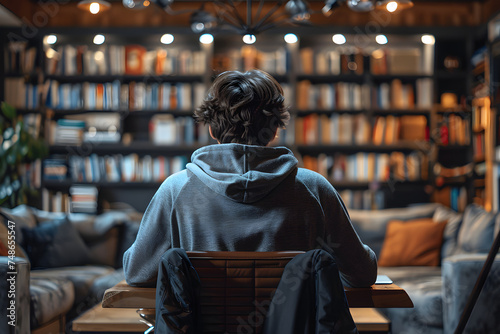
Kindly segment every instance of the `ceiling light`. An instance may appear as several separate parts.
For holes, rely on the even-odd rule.
[[[254,44],[256,41],[256,36],[251,34],[247,34],[243,36],[243,39],[242,37],[244,43],[249,44]]]
[[[347,4],[350,9],[354,11],[361,12],[367,12],[373,10],[375,7],[374,0],[347,0]]]
[[[190,21],[191,28],[193,32],[198,33],[209,30],[213,28],[217,25],[217,20],[213,15],[208,12],[204,10],[204,3],[200,9],[192,13]]]
[[[52,45],[56,43],[57,41],[57,36],[55,35],[49,35],[45,37],[45,42],[48,44]]]
[[[434,45],[435,43],[435,39],[433,35],[422,35],[421,40],[423,44],[430,45]]]
[[[310,14],[308,6],[306,2],[302,0],[289,0],[285,6],[285,10],[289,13],[290,17],[293,21],[306,21],[310,18]]]
[[[93,14],[97,14],[98,13],[109,9],[111,5],[108,1],[102,0],[83,0],[78,2],[77,7],[82,10],[87,11]]]
[[[388,40],[386,36],[384,35],[377,35],[376,38],[376,42],[379,44],[383,45],[388,43]]]
[[[210,44],[212,43],[214,39],[213,35],[209,34],[204,34],[200,36],[199,41],[203,44]]]
[[[174,40],[174,36],[171,34],[165,34],[161,37],[160,42],[163,44],[171,44]]]
[[[99,45],[103,44],[105,40],[105,36],[101,34],[97,34],[99,35],[95,35],[93,41],[94,44]]]
[[[398,3],[396,1],[392,1],[388,3],[387,2],[386,9],[387,11],[393,13],[391,12],[395,12],[398,8]]]
[[[150,1],[148,0],[122,0],[123,5],[127,8],[134,9],[141,9],[149,6],[150,5]]]
[[[298,38],[295,34],[291,33],[289,33],[284,36],[284,38],[285,42],[289,44],[293,44],[297,42],[298,42]]]
[[[337,0],[325,0],[325,4],[323,8],[322,7],[322,12],[325,16],[329,16],[333,13],[333,9],[334,9],[340,6],[339,1]]]
[[[399,11],[413,7],[413,2],[410,0],[382,0],[377,2],[376,7],[378,9],[384,9],[390,12],[394,12]]]
[[[332,41],[336,44],[341,45],[346,43],[346,39],[344,35],[340,34],[336,34],[332,36]]]

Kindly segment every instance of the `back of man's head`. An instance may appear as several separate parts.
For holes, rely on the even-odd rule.
[[[194,111],[194,117],[197,122],[203,122],[210,126],[212,135],[221,143],[235,143],[266,146],[275,136],[277,129],[284,126],[290,117],[288,110],[284,103],[283,90],[277,81],[268,73],[258,70],[253,70],[244,73],[236,71],[228,71],[221,74],[215,79],[202,105]]]

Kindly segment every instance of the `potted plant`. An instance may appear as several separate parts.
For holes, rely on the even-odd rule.
[[[14,207],[18,205],[27,203],[29,196],[36,196],[38,192],[23,170],[27,165],[45,157],[48,153],[48,147],[41,138],[38,138],[39,127],[36,129],[27,125],[22,116],[18,116],[15,108],[2,101],[0,116],[0,133],[2,133],[0,140],[0,206]]]

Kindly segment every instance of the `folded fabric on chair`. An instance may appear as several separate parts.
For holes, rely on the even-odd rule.
[[[323,250],[316,249],[296,256],[286,265],[279,284],[271,302],[264,325],[263,332],[268,334],[327,333],[358,333],[356,326],[351,316],[336,262],[330,254]]]
[[[192,334],[201,332],[201,325],[199,308],[200,282],[197,272],[192,266],[186,252],[182,249],[173,248],[164,253],[160,261],[157,281],[156,298],[156,316],[154,329],[156,334],[177,333],[181,333]]]

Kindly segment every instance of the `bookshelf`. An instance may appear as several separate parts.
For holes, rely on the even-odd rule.
[[[97,188],[99,205],[104,201],[122,201],[135,204],[137,196],[144,198],[135,208],[143,210],[165,176],[177,169],[171,168],[161,174],[144,178],[139,170],[154,170],[155,161],[164,159],[177,166],[185,165],[194,149],[213,142],[209,139],[207,130],[195,125],[190,118],[194,106],[198,105],[215,75],[225,70],[247,70],[256,66],[271,73],[284,87],[286,102],[291,105],[292,121],[274,144],[289,146],[304,165],[325,175],[340,192],[348,205],[355,208],[378,208],[402,206],[436,199],[433,193],[447,187],[462,188],[461,181],[466,180],[467,203],[471,193],[471,176],[447,177],[442,185],[438,180],[433,166],[438,162],[445,168],[457,168],[472,161],[471,139],[461,129],[468,129],[472,137],[472,112],[466,97],[470,84],[468,61],[471,55],[473,36],[468,29],[414,28],[396,29],[386,28],[389,44],[380,46],[374,42],[374,36],[364,35],[360,42],[354,28],[340,28],[294,30],[300,39],[297,44],[288,44],[283,40],[284,30],[260,35],[254,45],[245,45],[239,36],[228,34],[217,35],[213,44],[204,46],[190,31],[175,28],[113,29],[42,29],[36,39],[40,46],[44,36],[54,33],[59,38],[55,45],[42,44],[46,55],[52,52],[52,58],[40,57],[36,60],[43,72],[40,76],[47,108],[45,127],[51,155],[44,166],[56,173],[43,179],[45,194],[44,205],[54,197],[63,201],[74,184]],[[444,93],[456,94],[456,107],[442,106]],[[346,36],[347,44],[337,45],[332,42],[332,34],[339,32]],[[175,37],[173,44],[164,45],[159,42],[163,33],[172,33]],[[431,32],[435,37],[435,45],[422,44],[421,35]],[[93,45],[92,37],[101,32],[107,39],[103,45]],[[127,56],[140,55],[135,68],[127,67]],[[125,178],[123,170],[136,168],[135,178]],[[63,138],[54,137],[57,128],[62,128]],[[122,166],[114,174],[110,165]],[[442,127],[448,127],[447,137],[442,134]],[[122,161],[130,161],[131,167],[125,167]],[[56,207],[68,207],[63,202]]]

